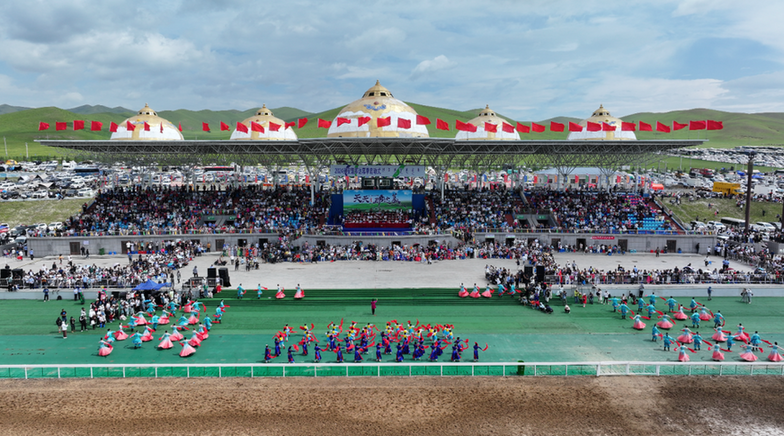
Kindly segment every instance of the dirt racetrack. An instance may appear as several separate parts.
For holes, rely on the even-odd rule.
[[[784,377],[602,377],[541,378],[523,377],[499,378],[387,378],[271,379],[172,379],[32,380],[0,381],[0,435],[82,434],[150,435],[316,435],[488,435],[620,435],[707,434],[769,435],[784,434]]]

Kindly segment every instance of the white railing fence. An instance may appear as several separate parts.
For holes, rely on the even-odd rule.
[[[0,379],[79,378],[202,377],[341,377],[364,376],[376,377],[391,376],[624,376],[708,375],[712,376],[767,375],[784,375],[784,362],[645,362],[631,361],[627,362],[609,361],[605,362],[446,362],[354,363],[234,364],[110,364],[52,365],[0,365]]]

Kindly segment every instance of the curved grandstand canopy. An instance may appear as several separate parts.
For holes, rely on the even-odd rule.
[[[584,166],[591,165],[603,167],[629,164],[644,161],[654,154],[702,144],[706,140],[636,140],[632,141],[584,140],[459,140],[448,138],[343,138],[339,137],[273,141],[189,140],[173,142],[169,141],[108,141],[38,140],[42,145],[69,150],[69,154],[108,162],[115,161],[135,162],[141,164],[200,164],[208,162],[254,165],[286,164],[298,159],[307,165],[327,165],[331,163],[362,164],[414,164],[438,167],[454,167],[477,168],[498,165],[510,165],[523,166],[533,164],[560,166]]]

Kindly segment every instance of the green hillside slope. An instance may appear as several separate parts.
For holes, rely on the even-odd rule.
[[[44,138],[62,140],[104,140],[109,138],[108,126],[110,122],[120,123],[133,113],[121,107],[113,108],[98,105],[73,108],[78,113],[53,107],[30,109],[0,104],[0,134],[6,141],[9,157],[24,158],[26,142],[31,156],[45,157],[59,155],[57,150],[41,146],[33,141]],[[671,133],[637,132],[638,139],[709,139],[703,147],[733,147],[743,145],[774,146],[784,146],[784,113],[766,113],[750,114],[725,112],[706,109],[692,109],[662,113],[637,113],[621,117],[626,121],[635,122],[643,121],[653,125],[658,121],[671,126],[673,121],[685,123],[691,120],[704,120],[709,119],[723,121],[725,128],[719,131],[690,131],[686,129]],[[237,122],[250,117],[258,109],[213,111],[209,110],[194,111],[183,109],[159,112],[160,116],[183,128],[183,134],[186,139],[228,139],[232,131],[220,131],[220,122],[226,123],[233,129]],[[456,119],[466,122],[475,117],[482,109],[473,109],[465,111],[408,103],[420,114],[431,119],[432,124],[427,127],[431,137],[453,137],[457,133],[454,128]],[[303,128],[295,131],[300,138],[325,137],[326,130],[317,128],[317,118],[333,121],[343,106],[316,113],[310,113],[296,108],[286,107],[271,109],[276,116],[286,121],[308,118],[310,122]],[[581,121],[570,117],[556,117],[535,122],[548,126],[544,133],[521,134],[521,139],[565,139],[569,132],[549,132],[550,121],[564,123]],[[99,121],[105,123],[103,132],[72,131],[72,120]],[[449,123],[451,131],[442,131],[435,128],[436,119],[441,119]],[[56,121],[67,122],[70,130],[54,131]],[[39,121],[49,122],[51,127],[48,131],[38,132]],[[208,123],[212,131],[206,132],[202,131],[202,122]],[[513,125],[517,120],[498,114]],[[519,121],[530,125],[530,121]]]

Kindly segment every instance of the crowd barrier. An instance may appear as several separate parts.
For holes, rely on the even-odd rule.
[[[402,377],[427,376],[441,377],[450,376],[676,376],[725,376],[784,375],[784,363],[762,362],[619,362],[520,362],[456,362],[433,363],[428,362],[316,364],[312,363],[278,364],[112,364],[52,365],[0,365],[0,379],[52,379],[75,378],[195,378],[204,377],[217,378],[240,377],[244,378],[269,377],[373,377],[395,376]]]

